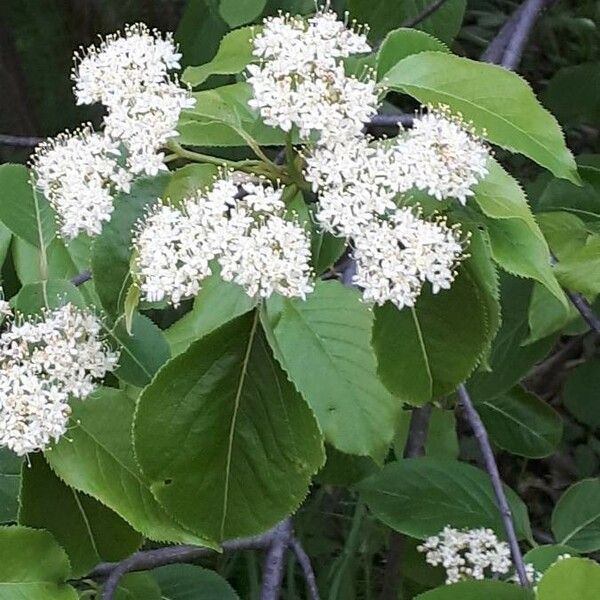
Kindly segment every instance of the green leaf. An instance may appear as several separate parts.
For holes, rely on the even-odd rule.
[[[593,297],[600,293],[600,234],[596,234],[588,238],[585,246],[579,249],[563,253],[555,268],[556,277],[561,284],[566,288],[580,292],[589,297]]]
[[[274,296],[266,302],[264,320],[269,320],[265,326],[275,355],[293,383],[313,409],[327,441],[339,450],[350,454],[367,455],[377,458],[387,451],[392,440],[395,421],[402,405],[383,387],[377,376],[375,357],[370,342],[372,323],[372,312],[360,300],[357,292],[336,281],[318,282],[314,291],[305,299],[285,299]]]
[[[160,588],[153,575],[149,573],[129,573],[122,578],[116,591],[115,600],[163,600]]]
[[[423,52],[406,58],[387,73],[386,82],[391,89],[403,91],[418,99],[421,103],[446,104],[455,112],[460,112],[465,119],[469,121],[491,142],[509,150],[523,154],[551,171],[555,176],[567,179],[575,183],[580,183],[575,162],[565,143],[563,134],[555,118],[541,106],[527,82],[516,74],[500,67],[441,52]]]
[[[390,303],[375,309],[375,321],[373,333],[373,343],[378,359],[380,376],[390,391],[406,402],[416,405],[422,405],[453,390],[471,374],[488,344],[488,328],[486,320],[486,309],[480,292],[467,270],[463,268],[450,289],[434,294],[425,289],[414,307],[400,310]]]
[[[529,590],[521,588],[514,584],[506,583],[495,581],[465,581],[437,588],[417,596],[414,600],[481,600],[484,598],[491,600],[534,600],[534,593]]]
[[[600,427],[600,358],[592,358],[569,371],[563,389],[562,403],[574,417],[581,423],[593,429]]]
[[[134,405],[125,392],[109,388],[101,388],[84,401],[73,403],[73,411],[68,436],[63,438],[51,449],[44,454],[54,472],[70,486],[95,498],[116,512],[136,529],[150,539],[213,546],[205,540],[175,523],[153,496],[149,484],[140,471],[134,456],[131,435]]]
[[[320,275],[334,265],[342,255],[346,247],[346,239],[338,237],[324,231],[317,231],[316,227],[311,236],[311,246],[312,264],[316,275]]]
[[[407,535],[421,539],[437,534],[447,525],[459,528],[490,527],[504,540],[504,529],[489,477],[485,472],[470,465],[452,460],[433,458],[417,458],[388,463],[381,471],[361,482],[356,487],[376,517],[391,528]],[[513,513],[515,528],[519,539],[531,537],[530,526],[525,505],[511,489],[505,486],[507,497]]]
[[[150,179],[141,179],[134,184],[129,194],[119,194],[115,200],[115,208],[110,222],[105,225],[101,234],[95,240],[92,247],[92,271],[94,284],[103,307],[111,317],[115,317],[123,311],[123,306],[130,278],[130,259],[133,234],[137,221],[143,217],[147,209],[161,197],[168,181],[168,176],[163,175]]]
[[[163,600],[239,600],[238,596],[225,579],[215,572],[198,566],[186,564],[164,566],[154,570],[153,574],[161,589]]]
[[[426,51],[431,51],[450,52],[445,44],[434,37],[424,32],[413,29],[405,28],[400,28],[388,33],[382,43],[377,54],[377,79],[382,80],[392,67],[393,67],[400,61],[410,55]]]
[[[120,317],[111,331],[111,337],[116,341],[120,351],[119,366],[114,372],[116,376],[127,383],[139,387],[143,387],[149,383],[154,375],[163,364],[169,360],[171,353],[163,332],[147,317],[136,312],[133,315],[131,333],[126,332],[125,317]]]
[[[47,530],[52,534],[69,555],[74,577],[80,577],[90,572],[95,565],[102,561],[114,561],[122,559],[135,551],[141,543],[141,536],[116,514],[92,498],[74,490],[63,483],[52,471],[41,454],[32,454],[28,460],[29,464],[23,467],[20,499],[19,524]]]
[[[184,72],[182,78],[183,82],[195,87],[201,84],[212,75],[217,74],[224,75],[241,73],[253,59],[253,37],[262,30],[258,25],[237,29],[228,33],[222,38],[217,53],[211,61],[203,65],[188,67]]]
[[[9,164],[0,165],[0,219],[13,233],[39,249],[45,249],[55,236],[54,214],[46,199],[31,186],[29,171],[23,165]]]
[[[287,134],[280,129],[265,125],[258,112],[249,107],[248,102],[253,96],[251,86],[246,82],[239,82],[234,84],[195,93],[196,104],[194,108],[183,112],[178,128],[180,144],[201,146],[247,146],[249,140],[256,144],[263,146],[282,145],[286,143]]]
[[[64,582],[71,576],[69,561],[65,552],[48,532],[17,526],[0,527],[0,600],[77,600],[78,596],[74,589]]]
[[[456,418],[453,410],[447,410],[433,406],[431,412],[425,446],[425,456],[437,458],[451,458],[458,459],[459,453],[459,444],[456,429]],[[402,458],[409,432],[410,422],[408,415],[404,415],[400,420],[394,441],[394,447],[396,458]]]
[[[550,568],[538,584],[536,596],[538,600],[587,600],[597,600],[600,596],[600,567],[595,561],[579,558],[569,558],[560,561]]]
[[[251,310],[256,304],[256,300],[247,295],[242,287],[234,283],[222,281],[217,268],[214,273],[203,281],[202,286],[194,301],[192,310],[165,331],[165,336],[171,347],[172,356],[179,354],[188,348],[191,343],[201,338],[231,320]]]
[[[568,301],[556,278],[551,266],[549,249],[544,239],[534,236],[529,226],[519,219],[491,219],[484,217],[487,232],[489,239],[492,257],[503,269],[511,274],[532,279],[544,285],[564,307],[566,312],[568,309]]]
[[[577,157],[578,170],[584,185],[575,185],[568,181],[552,178],[542,190],[539,196],[536,207],[536,211],[553,211],[560,210],[579,215],[584,219],[589,218],[597,219],[600,215],[600,155],[581,155]]]
[[[12,237],[12,233],[0,220],[0,265],[3,265],[11,245]]]
[[[562,438],[562,421],[560,416],[552,407],[535,395],[518,386],[499,396],[476,403],[477,408],[491,438],[499,447],[512,453],[530,458],[542,458],[555,452]]]
[[[545,103],[564,125],[572,125],[584,123],[594,126],[600,124],[600,61],[583,64],[573,65],[559,69],[549,82],[544,94]]]
[[[367,456],[361,456],[346,454],[337,450],[332,446],[326,445],[327,460],[324,466],[315,477],[316,482],[324,485],[349,486],[354,484],[382,468],[373,459]]]
[[[533,287],[529,309],[528,320],[530,330],[529,334],[523,343],[529,344],[545,338],[563,330],[569,324],[579,319],[580,315],[572,304],[566,310],[564,305],[541,284],[535,283]]]
[[[558,544],[554,544],[550,545],[546,545],[538,546],[527,552],[524,556],[525,562],[533,565],[536,571],[543,573],[566,554],[570,554],[572,556],[577,556],[578,554],[572,547]]]
[[[164,366],[139,397],[134,427],[136,456],[156,498],[177,520],[217,541],[259,533],[294,511],[306,496],[311,477],[323,463],[324,457],[321,438],[314,416],[275,362],[259,325],[257,312],[251,312],[234,320],[196,342]]]
[[[221,16],[229,26],[233,28],[251,22],[261,15],[266,5],[266,0],[220,0],[219,12]]]
[[[180,203],[183,199],[196,196],[197,192],[206,188],[213,184],[219,168],[210,164],[200,164],[192,163],[178,169],[172,173],[168,183],[163,193],[162,197],[176,204]]]
[[[76,306],[83,307],[85,303],[80,292],[73,284],[68,281],[57,279],[46,280],[25,285],[13,299],[15,310],[25,315],[39,314],[43,308],[58,308],[68,303],[72,303]]]
[[[587,479],[579,482],[570,487],[560,498],[553,511],[551,525],[554,536],[558,543],[568,545],[581,552],[593,552],[600,549],[600,481],[596,479]]]
[[[4,523],[16,520],[18,504],[18,500],[22,459],[10,451],[6,448],[0,448],[0,523]]]
[[[523,345],[528,333],[528,308],[532,287],[531,281],[517,278],[501,273],[500,281],[503,323],[494,341],[489,359],[490,372],[477,371],[469,381],[469,389],[474,400],[478,401],[495,397],[512,388],[529,370],[537,362],[546,355],[555,343],[555,337],[545,338],[527,346]]]
[[[400,2],[390,2],[386,0],[349,0],[348,6],[352,16],[356,18],[359,23],[367,23],[370,27],[370,38],[374,40],[381,40],[387,32],[401,26],[407,21],[416,17],[431,4],[432,0],[404,0]],[[428,17],[419,22],[416,27],[433,35],[444,42],[449,43],[453,41],[460,29],[466,8],[466,0],[448,0]]]

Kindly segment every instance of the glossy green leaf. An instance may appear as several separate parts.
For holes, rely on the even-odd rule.
[[[592,552],[600,549],[600,479],[587,479],[578,482],[569,488],[561,497],[555,507],[552,516],[552,530],[557,543],[568,545],[581,552]]]
[[[207,80],[212,75],[217,74],[224,75],[241,73],[253,59],[252,50],[252,39],[260,31],[261,27],[255,26],[237,29],[226,34],[221,41],[217,53],[211,61],[203,65],[188,67],[184,72],[182,79],[185,83],[195,87]],[[260,2],[263,0],[254,0]]]
[[[391,89],[403,91],[417,98],[421,103],[446,104],[455,112],[459,112],[492,142],[509,150],[523,154],[548,169],[556,176],[578,183],[579,179],[574,159],[565,144],[563,134],[555,118],[540,105],[527,82],[514,73],[500,67],[441,52],[424,52],[405,58],[387,74],[386,81]]]
[[[475,368],[488,343],[488,331],[485,306],[482,301],[482,296],[469,273],[463,268],[451,288],[434,295],[427,288],[418,299],[414,308],[399,310],[390,303],[375,309],[375,321],[373,333],[373,342],[378,358],[380,376],[388,388],[403,401],[416,405],[420,405],[454,390],[458,384],[465,380]]]
[[[498,265],[511,274],[532,279],[545,286],[567,310],[568,306],[568,300],[558,282],[551,266],[550,254],[546,241],[534,235],[529,226],[520,219],[495,219],[485,218],[485,224],[490,243],[491,253]]]
[[[377,53],[377,77],[379,81],[400,61],[410,55],[426,51],[436,51],[447,52],[449,51],[446,45],[434,37],[422,31],[406,28],[400,28],[393,31],[389,32],[383,41]]]
[[[150,490],[150,484],[140,471],[134,456],[131,437],[131,430],[134,408],[133,402],[123,391],[102,387],[84,401],[73,403],[73,413],[68,438],[64,437],[51,449],[44,454],[54,472],[70,486],[95,498],[117,513],[137,530],[150,539],[204,545],[212,545],[203,538],[182,527],[174,521],[154,498]]]
[[[431,4],[431,0],[404,0],[400,2],[391,2],[384,0],[349,0],[348,6],[352,16],[356,18],[359,23],[364,23],[370,25],[370,38],[377,40],[382,39],[388,31],[397,28],[419,15]],[[447,0],[442,6],[428,17],[419,22],[416,27],[431,34],[447,43],[451,43],[460,29],[466,8],[466,0]]]
[[[77,600],[78,596],[75,590],[64,582],[71,576],[69,561],[65,552],[48,532],[19,526],[0,527],[0,600]]]
[[[171,347],[171,351],[174,356],[184,351],[193,342],[208,334],[229,321],[251,310],[256,304],[256,300],[247,295],[242,287],[230,282],[226,282],[221,279],[218,271],[204,280],[200,291],[195,298],[192,310],[181,318],[165,331],[166,338]]]
[[[533,592],[529,590],[521,588],[515,584],[506,583],[495,581],[465,581],[450,585],[446,585],[416,596],[415,600],[481,600],[484,598],[491,600],[534,600],[535,597]]]
[[[562,438],[562,421],[560,415],[548,404],[535,395],[518,386],[501,395],[475,404],[491,438],[499,447],[512,453],[530,458],[542,458],[555,452]]]
[[[0,448],[0,523],[5,523],[16,520],[18,504],[18,500],[22,459],[10,451],[6,448]]]
[[[46,248],[55,236],[54,214],[46,199],[38,192],[34,190],[30,182],[30,174],[27,168],[22,165],[10,164],[0,165],[0,219],[13,233],[39,249]]]
[[[103,307],[111,317],[115,317],[123,311],[123,305],[130,281],[130,259],[133,234],[137,221],[143,217],[147,209],[161,197],[168,182],[168,176],[163,175],[150,179],[142,179],[136,182],[129,194],[119,194],[115,200],[115,208],[110,222],[105,225],[101,234],[95,240],[92,247],[92,271],[94,284]]]
[[[196,342],[162,368],[138,400],[134,429],[136,455],[154,495],[178,521],[216,541],[256,534],[270,527],[295,510],[306,495],[311,477],[323,463],[324,458],[321,437],[314,416],[275,361],[259,326],[257,313],[253,311],[232,321]]]
[[[427,458],[417,458],[388,463],[381,471],[359,483],[356,487],[374,515],[384,523],[395,530],[410,536],[423,539],[438,533],[447,525],[459,528],[490,527],[500,538],[505,538],[504,529],[489,477],[487,473],[468,464],[449,459]],[[530,526],[525,505],[513,491],[505,486],[508,500],[512,510],[518,539],[531,537]]]
[[[118,368],[114,371],[115,375],[127,383],[139,387],[143,387],[148,384],[154,375],[163,364],[168,361],[171,355],[169,346],[162,331],[147,317],[136,312],[133,315],[131,333],[126,331],[125,317],[120,317],[111,331],[111,337],[115,342],[120,355]]]
[[[569,558],[558,562],[547,571],[537,586],[537,600],[591,600],[597,600],[600,596],[600,565],[592,560],[580,558]]]
[[[260,16],[266,5],[266,0],[220,0],[219,11],[220,15],[229,26],[233,28],[251,22]]]
[[[81,294],[77,288],[69,281],[58,279],[47,280],[24,285],[13,300],[15,309],[19,312],[25,315],[39,314],[43,308],[57,308],[71,302],[76,306],[82,307],[85,303]]]
[[[19,516],[19,524],[49,531],[68,554],[74,577],[80,577],[90,572],[95,565],[102,561],[113,561],[122,559],[135,551],[141,543],[141,536],[116,514],[94,499],[65,485],[52,471],[41,454],[32,454],[28,460],[29,464],[23,466]]]
[[[572,251],[564,252],[555,268],[556,276],[558,280],[565,288],[583,293],[585,296],[594,297],[600,293],[600,234],[596,234],[589,237],[584,246],[578,249]]]
[[[360,300],[357,291],[343,286],[337,281],[319,282],[306,300],[274,297],[267,301],[265,315],[269,339],[276,357],[296,387],[313,409],[327,441],[342,452],[378,457],[387,450],[392,440],[395,421],[402,405],[384,387],[377,376],[375,356],[370,344],[372,324],[372,312]]]
[[[163,600],[239,600],[239,597],[225,579],[214,571],[193,565],[182,564],[165,566],[154,570],[153,574],[160,587]]]

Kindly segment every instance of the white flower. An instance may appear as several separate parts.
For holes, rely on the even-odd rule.
[[[356,137],[320,145],[306,158],[305,178],[312,184],[313,190],[319,192],[319,209],[315,217],[324,229],[337,235],[353,237],[359,235],[365,226],[378,217],[382,217],[396,207],[394,200],[397,193],[406,191],[411,187],[410,182],[403,177],[401,170],[396,163],[397,154],[389,144],[373,143],[366,137]]]
[[[463,248],[460,238],[460,230],[456,227],[448,227],[444,220],[428,221],[421,219],[417,210],[403,208],[392,212],[387,219],[374,220],[367,224],[354,237],[353,257],[356,262],[356,273],[352,281],[362,288],[364,301],[382,304],[391,300],[399,309],[414,305],[426,281],[431,284],[433,293],[449,288],[455,277],[455,268],[463,253]]]
[[[363,80],[346,76],[340,60],[353,54],[371,51],[364,34],[349,29],[337,19],[333,12],[320,11],[308,20],[282,15],[265,19],[263,31],[254,38],[254,56],[260,59],[260,64],[248,65],[249,81],[253,89],[253,99],[248,102],[250,106],[259,110],[266,124],[290,131],[294,125],[299,127],[301,137],[308,137],[312,131],[320,132],[322,136],[337,138],[358,135],[365,123],[376,111],[378,100],[375,81],[371,73],[366,73]]]
[[[427,113],[414,120],[412,127],[396,146],[398,154],[397,160],[414,187],[424,191],[438,199],[455,198],[465,205],[467,197],[473,194],[472,187],[487,174],[488,149],[475,134],[471,127],[463,121],[460,115],[453,115],[447,107],[441,106],[436,108],[430,107]]]
[[[44,312],[39,319],[28,319],[13,322],[7,331],[0,336],[0,446],[6,446],[20,455],[46,448],[52,441],[56,441],[66,430],[70,409],[68,402],[70,397],[83,399],[96,388],[95,382],[116,367],[118,356],[100,338],[101,324],[97,317],[90,312],[68,304],[61,308]]]
[[[92,46],[81,55],[76,57],[79,61],[73,72],[77,100],[79,104],[102,103],[107,107],[108,113],[104,121],[106,134],[113,139],[123,143],[127,151],[127,167],[134,174],[155,175],[166,168],[163,162],[164,155],[158,151],[169,140],[177,135],[176,128],[181,111],[193,106],[195,102],[188,89],[181,88],[176,78],[168,72],[179,67],[180,55],[170,33],[164,37],[156,30],[150,31],[143,23],[126,27],[123,35],[118,33],[107,37],[98,47]]]
[[[103,134],[93,132],[89,125],[72,133],[66,132],[41,144],[37,147],[32,159],[32,171],[35,185],[47,198],[56,212],[61,234],[68,239],[75,237],[82,231],[92,236],[99,234],[105,221],[109,221],[113,210],[113,195],[118,191],[129,191],[131,175],[118,165],[119,156],[118,143]]]
[[[511,567],[511,560],[510,549],[507,543],[499,540],[491,529],[470,529],[458,530],[447,526],[438,535],[428,538],[422,545],[418,546],[418,551],[426,553],[426,561],[433,566],[442,565],[446,571],[446,583],[450,584],[467,579],[474,579],[481,580],[490,575],[499,575],[508,573]]]
[[[281,199],[282,192],[269,185],[248,181],[243,183],[243,197],[232,178],[217,180],[210,191],[185,200],[181,208],[161,204],[151,211],[139,229],[134,241],[136,253],[136,274],[145,298],[152,301],[168,298],[175,306],[184,298],[198,294],[202,280],[212,273],[210,263],[215,257],[221,267],[221,276],[242,286],[250,296],[268,297],[275,292],[289,297],[294,296],[303,297],[312,290],[310,259],[310,240],[303,228],[295,221],[286,220],[283,215],[285,206]]]

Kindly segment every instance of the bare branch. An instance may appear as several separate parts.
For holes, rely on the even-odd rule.
[[[310,560],[305,550],[297,538],[292,537],[290,545],[302,569],[305,579],[308,596],[310,600],[320,600],[320,597],[313,568]]]
[[[35,137],[29,136],[20,136],[4,134],[0,134],[0,145],[18,147],[34,147],[38,145],[44,138]]]
[[[600,317],[596,315],[588,301],[580,294],[569,290],[565,290],[567,295],[584,320],[595,333],[600,333]]]
[[[368,123],[367,128],[384,127],[398,127],[399,125],[405,127],[412,127],[414,118],[412,114],[400,113],[399,114],[389,115],[374,115]]]
[[[430,5],[426,7],[423,11],[414,17],[406,20],[402,25],[402,27],[414,27],[421,22],[430,16],[440,8],[444,5],[447,0],[434,0]]]
[[[92,279],[92,275],[91,271],[84,271],[71,278],[70,282],[75,286],[79,286],[83,284]]]
[[[402,554],[403,536],[393,530],[390,535],[388,551],[386,555],[386,564],[381,593],[378,600],[395,600],[398,596],[398,589],[400,581],[400,565]],[[410,422],[409,431],[403,454],[404,458],[415,458],[424,455],[430,419],[433,406],[429,404],[422,407],[413,409]]]
[[[496,64],[501,64],[506,48],[514,33],[515,28],[525,5],[521,5],[517,9],[506,21],[496,36],[492,40],[484,53],[480,56],[480,61]]]
[[[285,556],[292,539],[292,527],[290,519],[286,519],[273,530],[273,537],[264,560],[263,571],[263,577],[261,589],[261,600],[279,600],[283,576],[283,569]]]
[[[514,527],[512,512],[508,503],[488,435],[484,425],[472,402],[465,386],[461,384],[458,388],[458,393],[464,412],[476,438],[484,461],[485,467],[490,477],[492,485],[510,548],[512,558],[520,584],[528,588],[530,584],[527,577],[525,566]]]

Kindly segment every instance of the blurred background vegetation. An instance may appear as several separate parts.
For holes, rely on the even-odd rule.
[[[314,0],[1,0],[0,8],[0,133],[17,135],[50,136],[64,129],[75,127],[84,120],[99,121],[100,115],[88,107],[76,107],[71,90],[70,73],[74,49],[93,43],[101,35],[117,30],[127,23],[142,21],[163,31],[173,31],[183,51],[185,64],[197,64],[208,61],[215,52],[220,39],[227,31],[240,25],[258,21],[264,16],[281,10],[298,13],[314,11]],[[557,71],[600,60],[600,2],[593,0],[560,0],[539,23],[520,70],[543,97]],[[448,31],[455,22],[458,33],[452,44],[456,52],[475,58],[479,56],[507,17],[520,3],[513,0],[468,0],[463,17],[464,0],[446,3],[461,9],[441,16],[438,25],[430,20],[423,25],[449,42],[457,31]],[[351,16],[369,22],[375,44],[388,31],[397,27],[412,13],[417,13],[428,0],[399,0],[387,4],[379,0],[334,0],[333,5],[340,12],[350,10]],[[594,74],[592,81],[586,74],[566,73],[569,83],[568,95],[564,99],[557,90],[549,102],[570,127],[579,117],[571,106],[573,96],[577,97],[593,111],[600,95],[600,75]],[[30,151],[3,145],[0,149],[0,161],[24,161]],[[598,141],[589,130],[579,128],[573,135],[573,143],[585,146]],[[585,87],[578,96],[572,85]]]

